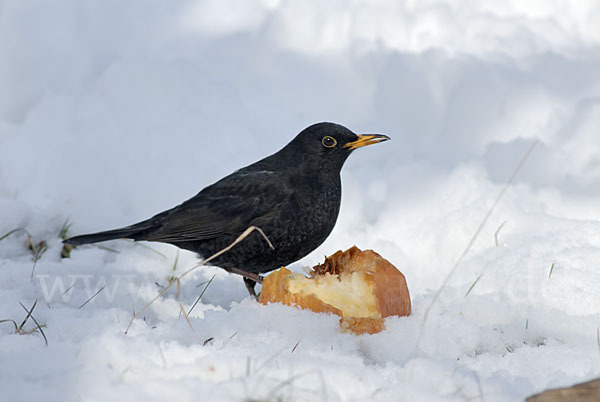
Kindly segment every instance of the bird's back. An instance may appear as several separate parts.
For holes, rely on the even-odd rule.
[[[317,247],[327,238],[334,226],[339,212],[341,195],[341,186],[339,174],[318,177],[293,169],[274,171],[262,160],[230,175],[210,186],[162,217],[163,223],[155,230],[146,233],[137,240],[164,241],[195,252],[206,258],[226,247],[250,226],[257,226],[264,232],[274,246],[273,251],[259,233],[253,233],[232,249],[212,262],[224,268],[236,267],[249,272],[266,272],[291,263],[305,256]]]

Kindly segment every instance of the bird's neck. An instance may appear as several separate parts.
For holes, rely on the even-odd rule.
[[[336,188],[341,191],[341,182],[340,173],[342,166],[331,165],[329,161],[317,163],[313,160],[308,160],[308,155],[301,153],[285,154],[286,147],[277,153],[269,156],[247,167],[247,169],[280,172],[287,172],[292,181],[302,185],[308,185],[320,188]]]

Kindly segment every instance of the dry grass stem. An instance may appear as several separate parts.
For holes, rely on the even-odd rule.
[[[184,317],[192,332],[195,332],[188,315],[185,310],[181,301],[181,283],[179,279],[177,277],[176,281],[177,285],[177,289],[178,303],[180,308],[180,312]]]
[[[11,319],[6,319],[0,320],[0,324],[1,323],[9,322],[13,324],[15,330],[14,333],[16,334],[27,335],[31,334],[35,332],[39,332],[42,336],[46,346],[48,346],[48,341],[46,336],[43,330],[44,325],[39,324],[33,315],[33,311],[37,305],[37,299],[29,310],[21,303],[19,303],[22,308],[28,313],[19,326],[16,321]],[[35,324],[37,326],[30,330],[24,329],[25,325],[30,318]]]
[[[195,265],[177,277],[171,278],[168,285],[165,287],[151,300],[139,311],[133,315],[124,333],[127,334],[134,320],[140,316],[145,311],[159,298],[165,294],[176,281],[178,284],[178,297],[180,294],[180,280],[187,275],[199,267],[202,266],[230,250],[250,235],[254,231],[258,231],[266,241],[270,248],[274,249],[273,245],[264,232],[258,227],[254,226],[250,226],[231,243],[231,244]],[[188,315],[179,301],[181,311],[191,327],[191,324]]]
[[[420,326],[419,333],[412,357],[413,364],[410,371],[410,377],[412,378],[414,363],[420,344],[424,328],[431,310],[438,300],[442,291],[445,289],[451,278],[461,263],[472,247],[478,237],[498,204],[512,184],[517,175],[528,158],[538,144],[536,139],[531,145],[526,152],[497,196],[471,238],[460,256],[448,273],[439,289],[437,290],[428,306],[425,310],[422,322]]]

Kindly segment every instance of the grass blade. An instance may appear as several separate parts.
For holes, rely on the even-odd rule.
[[[29,317],[33,320],[36,325],[38,330],[42,336],[44,340],[46,346],[48,346],[48,340],[41,326],[32,314],[32,313],[35,308],[37,304],[37,300],[36,300],[30,310],[26,310],[28,309],[21,303],[19,303],[24,310],[28,313],[27,316],[22,325],[26,322],[28,317]]]
[[[481,273],[471,285],[465,294],[464,297],[467,297],[468,295],[472,290],[481,278],[483,275],[483,273]]]
[[[507,222],[508,221],[503,221],[505,222],[502,222],[495,232],[494,236],[496,248],[497,247],[499,246],[499,242],[498,237],[500,231],[504,226]]]
[[[9,322],[13,323],[15,329],[15,333],[19,332],[18,331],[18,326],[16,322],[14,320],[10,319],[2,319],[4,320],[0,320],[0,323]]]
[[[553,272],[554,266],[555,268],[555,263],[552,263],[549,273],[548,278],[550,279],[551,276]]]
[[[212,282],[216,275],[213,275],[204,288],[201,293],[196,300],[189,310],[187,314],[189,315],[201,299],[207,289]]]
[[[67,218],[63,224],[59,232],[59,238],[63,239],[64,241],[67,237],[67,235],[69,230],[72,225],[73,224],[69,222],[69,218]]]
[[[93,245],[96,246],[98,248],[103,250],[106,251],[118,254],[120,253],[120,251],[115,249],[104,246],[98,245]]]
[[[1,241],[13,234],[20,231],[22,231],[25,229],[19,228],[15,229],[14,229],[5,234],[1,237],[0,236],[0,241]]]
[[[37,304],[37,300],[36,300],[33,305],[30,311],[26,310],[28,309],[24,307],[22,303],[19,304],[25,309],[25,311],[28,313],[22,322],[19,326],[17,330],[17,332],[21,331],[28,320],[31,316],[31,315]]]
[[[103,290],[108,285],[104,285],[88,299],[81,305],[78,308],[80,309],[84,307],[87,304]]]

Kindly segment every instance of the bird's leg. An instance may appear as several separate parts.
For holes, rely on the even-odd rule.
[[[257,283],[258,283],[262,284],[263,280],[262,276],[255,273],[248,272],[240,269],[236,267],[233,267],[226,269],[228,272],[240,275],[244,277]]]
[[[254,298],[258,300],[258,295],[256,294],[255,287],[256,283],[254,280],[244,277],[243,280],[246,287],[250,295],[254,297]]]
[[[240,275],[243,277],[245,285],[250,295],[258,299],[258,297],[254,289],[256,283],[262,284],[263,280],[262,276],[258,274],[245,271],[240,269],[236,267],[226,268],[228,272]]]

